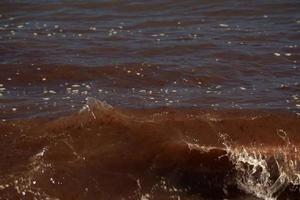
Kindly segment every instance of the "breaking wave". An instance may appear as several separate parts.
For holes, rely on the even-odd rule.
[[[87,98],[87,103],[78,113],[56,119],[38,119],[2,122],[0,126],[2,131],[0,147],[1,152],[0,195],[7,199],[19,199],[23,198],[42,199],[174,199],[218,199],[222,198],[233,199],[242,199],[246,197],[250,197],[268,200],[292,198],[300,194],[299,136],[297,134],[299,130],[299,118],[293,115],[264,112],[259,113],[250,111],[243,113],[228,111],[206,111],[179,109],[127,110],[113,107],[106,103],[93,98]]]

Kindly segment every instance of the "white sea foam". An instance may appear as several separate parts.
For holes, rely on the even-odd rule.
[[[236,173],[236,181],[239,188],[247,193],[252,194],[259,198],[266,200],[276,200],[279,196],[289,185],[298,186],[300,185],[300,165],[299,161],[298,148],[291,143],[288,138],[286,133],[282,130],[278,130],[278,136],[282,138],[285,141],[286,145],[276,149],[259,147],[259,148],[241,146],[236,147],[228,141],[227,135],[221,134],[221,136],[229,158],[235,167]]]

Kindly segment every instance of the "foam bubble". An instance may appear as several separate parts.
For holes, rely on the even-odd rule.
[[[296,186],[300,186],[300,167],[298,151],[297,147],[292,144],[288,139],[287,134],[284,130],[278,130],[278,136],[284,140],[287,146],[280,147],[280,152],[278,148],[274,149],[265,147],[266,148],[254,148],[242,146],[243,147],[236,147],[227,141],[226,135],[221,135],[225,145],[228,156],[235,167],[236,172],[236,176],[235,178],[239,188],[247,193],[252,194],[260,198],[267,200],[276,200],[280,195],[290,184]]]

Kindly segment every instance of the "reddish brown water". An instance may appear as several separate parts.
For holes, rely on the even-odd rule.
[[[298,0],[254,1],[241,2],[231,1],[96,1],[72,2],[68,1],[18,2],[4,0],[0,2],[0,190],[0,199],[165,199],[299,199],[300,169],[299,162],[300,128],[299,109],[300,73],[298,64],[300,56],[300,4]]]

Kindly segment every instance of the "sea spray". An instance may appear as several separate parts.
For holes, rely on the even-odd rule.
[[[224,134],[220,134],[220,138],[222,139],[229,158],[234,165],[236,172],[236,177],[235,175],[236,182],[239,188],[247,193],[252,194],[259,198],[266,200],[276,200],[286,189],[290,184],[296,191],[299,187],[300,183],[299,174],[300,170],[298,148],[289,141],[286,133],[282,130],[278,130],[279,136],[285,141],[285,145],[277,148],[259,147],[250,147],[234,145],[234,143],[228,139],[228,135]]]

